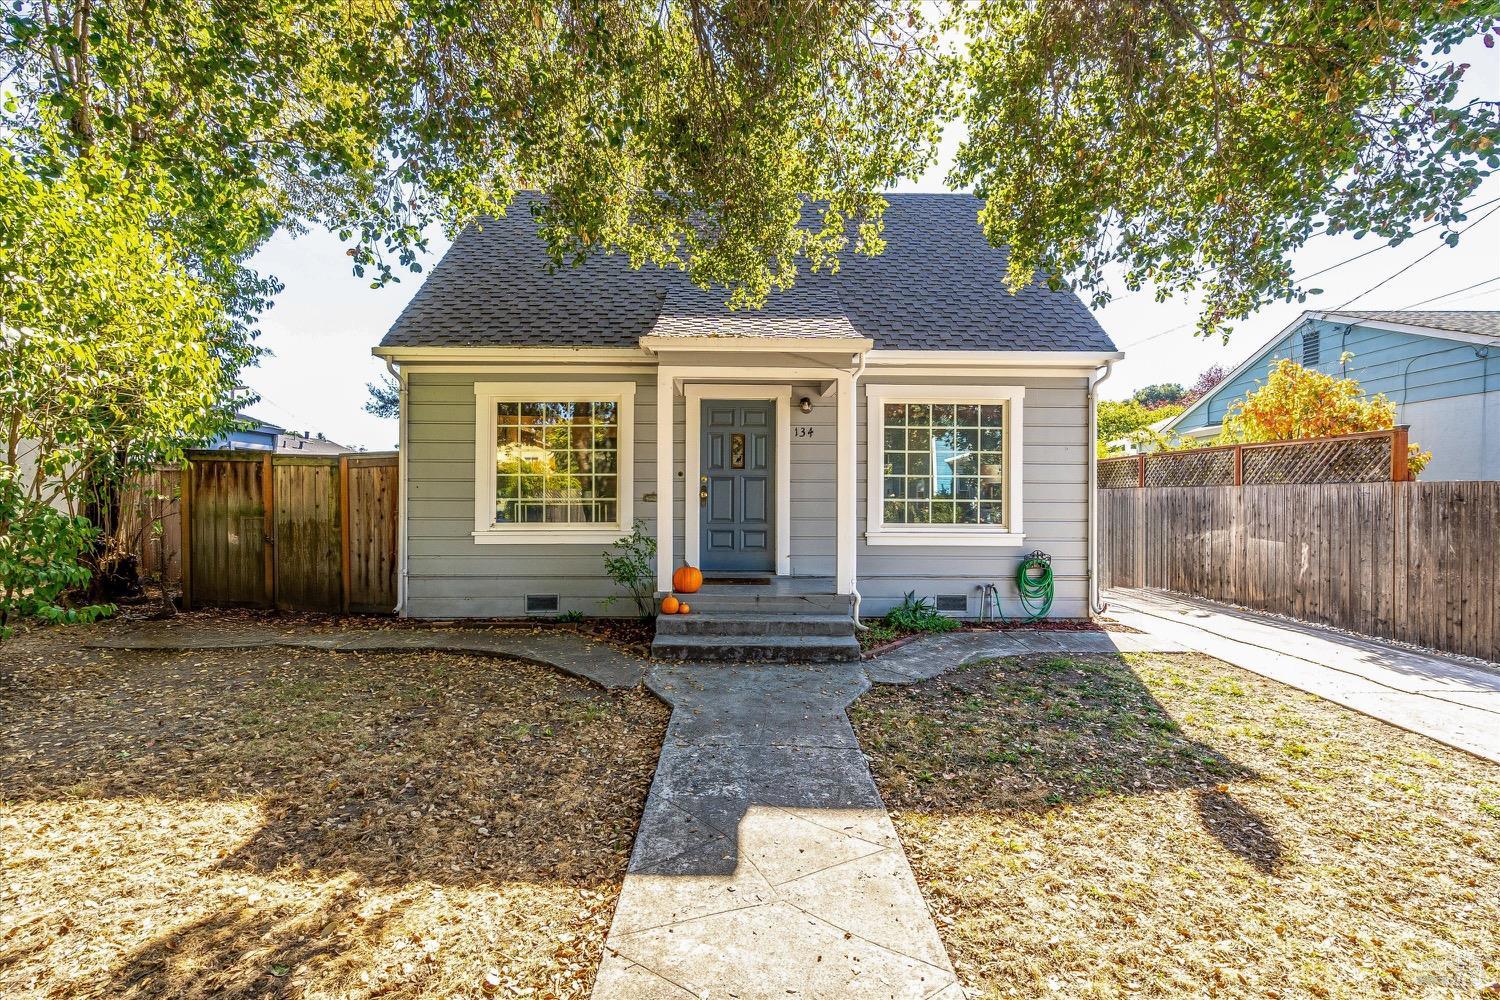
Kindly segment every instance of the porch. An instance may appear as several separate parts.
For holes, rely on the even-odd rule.
[[[860,659],[860,647],[855,637],[852,594],[837,594],[835,580],[829,577],[729,576],[708,576],[699,592],[678,595],[693,608],[688,615],[658,615],[652,655],[662,659],[728,662],[848,662]]]

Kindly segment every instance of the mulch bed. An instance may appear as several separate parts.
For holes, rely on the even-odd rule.
[[[611,692],[539,666],[443,653],[365,654],[279,649],[146,653],[79,649],[84,629],[33,629],[4,647],[5,669],[0,675],[0,994],[9,997],[477,997],[491,975],[501,996],[587,997],[666,727],[667,709],[641,689]],[[268,623],[260,612],[192,612],[216,617],[228,629]],[[296,627],[303,616],[281,615],[272,627]]]
[[[1140,656],[1033,656],[977,665],[913,687],[876,688],[854,704],[852,720],[961,980],[979,995],[1028,997],[1419,998],[1500,994],[1500,767],[1197,654]]]
[[[1088,632],[1106,631],[1105,626],[1088,619],[1044,619],[1033,622],[1022,619],[979,622],[966,622],[960,628],[941,633],[924,632],[920,631],[899,633],[895,639],[885,638],[883,633],[887,634],[894,630],[878,619],[867,624],[875,625],[878,630],[875,635],[860,633],[863,658],[868,659],[893,651],[917,639],[930,635],[948,635],[969,632],[1000,632],[1027,629],[1039,631]]]

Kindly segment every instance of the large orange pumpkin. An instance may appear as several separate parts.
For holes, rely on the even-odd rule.
[[[679,609],[679,601],[674,595],[668,595],[661,600],[660,610],[664,614],[670,615],[677,613]]]
[[[701,587],[703,580],[702,574],[700,570],[685,564],[675,571],[673,577],[673,590],[682,593],[696,593]]]

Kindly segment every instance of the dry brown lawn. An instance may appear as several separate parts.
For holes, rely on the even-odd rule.
[[[51,630],[26,635],[0,650],[0,992],[7,997],[482,997],[487,971],[498,970],[498,996],[587,996],[665,728],[667,710],[641,690],[611,693],[548,670],[520,663],[440,654],[345,654],[284,650],[112,654],[77,649],[77,631]]]
[[[1004,660],[971,668],[919,687],[878,689],[856,703],[855,724],[961,979],[987,997],[1480,997],[1500,991],[1500,768],[1203,656]]]

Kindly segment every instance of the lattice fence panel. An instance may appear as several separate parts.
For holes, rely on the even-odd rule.
[[[1332,439],[1283,445],[1260,445],[1243,448],[1243,481],[1246,485],[1301,484],[1378,482],[1390,479],[1393,439],[1389,436]]]
[[[1138,459],[1133,456],[1098,461],[1097,481],[1099,489],[1117,489],[1136,488],[1139,484],[1139,472]]]
[[[1160,453],[1149,455],[1146,462],[1145,483],[1146,487],[1174,487],[1232,485],[1234,481],[1234,462],[1232,449],[1194,449],[1185,451]]]

